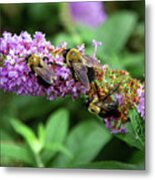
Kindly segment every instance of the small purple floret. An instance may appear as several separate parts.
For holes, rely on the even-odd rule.
[[[119,105],[122,105],[123,103],[122,99],[122,95],[120,94],[116,94],[115,97]]]

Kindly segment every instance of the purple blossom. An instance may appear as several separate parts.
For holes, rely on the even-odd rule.
[[[124,127],[119,128],[121,129],[112,129],[111,132],[113,134],[121,133],[124,134],[126,133],[126,128]]]
[[[122,95],[120,94],[116,94],[115,97],[119,105],[122,105],[123,104]]]
[[[69,5],[69,10],[72,18],[75,22],[88,25],[89,26],[94,28],[98,26],[106,20],[106,16],[107,17],[103,7],[103,3],[101,2],[70,2]]]
[[[137,94],[139,98],[139,105],[138,103],[137,108],[138,114],[139,112],[141,116],[144,120],[145,116],[145,99],[144,95],[145,97],[144,92],[144,87],[142,86],[141,85],[139,89],[137,89]]]
[[[110,118],[106,118],[104,119],[105,125],[106,128],[110,130],[112,134],[122,133],[122,134],[126,133],[126,129],[120,122],[120,126],[116,128],[116,127],[113,126],[116,120],[116,119],[112,117]]]
[[[83,55],[85,51],[85,45],[83,43],[82,45],[78,45],[77,48]]]
[[[86,92],[86,88],[79,82],[77,83],[72,77],[70,69],[64,65],[64,60],[62,56],[58,55],[54,56],[52,52],[55,48],[50,42],[45,40],[45,35],[40,32],[36,32],[32,38],[27,32],[21,32],[19,36],[15,34],[13,35],[5,31],[0,39],[0,51],[1,57],[0,61],[2,65],[0,68],[0,89],[7,91],[14,92],[18,94],[28,95],[43,96],[47,96],[47,98],[51,100],[59,97],[63,97],[67,95],[71,95],[75,99],[79,94],[83,94]],[[49,62],[54,62],[57,64],[63,66],[56,66],[55,71],[54,69],[57,79],[47,88],[46,88],[38,83],[37,77],[33,74],[29,75],[30,70],[29,69],[26,62],[26,57],[31,54],[35,54],[42,57],[46,56]],[[63,43],[59,46],[61,47],[68,46]]]

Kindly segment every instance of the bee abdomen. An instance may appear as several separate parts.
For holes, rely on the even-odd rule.
[[[37,76],[37,78],[38,84],[46,88],[50,88],[48,87],[52,84],[50,84],[45,81],[39,76]]]
[[[119,118],[121,116],[121,112],[120,114],[119,110],[115,109],[114,109],[104,112],[101,111],[99,114],[100,117],[105,118],[111,118],[109,117]]]

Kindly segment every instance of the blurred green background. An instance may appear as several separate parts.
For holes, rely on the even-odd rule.
[[[112,135],[104,126],[97,116],[90,114],[81,99],[74,101],[69,97],[58,99],[54,101],[47,100],[43,97],[19,96],[0,90],[0,116],[1,138],[1,166],[59,167],[82,168],[129,169],[144,169],[144,146],[139,136],[136,140],[134,133],[122,136],[120,135]],[[22,31],[27,31],[32,35],[37,31],[41,31],[46,34],[46,38],[52,42],[52,44],[57,45],[62,41],[66,41],[70,47],[85,43],[87,53],[91,54],[93,50],[91,44],[92,38],[103,42],[103,46],[99,47],[97,55],[103,64],[108,64],[111,68],[115,68],[127,70],[134,77],[144,81],[144,20],[145,16],[144,7],[144,1],[128,1],[116,2],[103,2],[104,10],[107,15],[107,20],[95,28],[76,23],[71,22],[68,17],[69,11],[67,3],[9,4],[0,4],[1,20],[1,34],[5,31],[19,34]]]

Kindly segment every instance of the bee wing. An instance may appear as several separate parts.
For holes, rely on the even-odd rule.
[[[52,84],[54,79],[56,79],[56,77],[52,69],[53,68],[51,68],[47,66],[43,67],[39,68],[41,67],[35,67],[34,70],[38,76],[39,76],[45,81],[50,84]]]
[[[81,63],[73,63],[72,65],[74,70],[77,77],[81,82],[85,87],[86,85],[87,90],[88,89],[90,88],[89,81],[87,74],[87,68]]]
[[[83,57],[85,61],[84,61],[88,67],[95,67],[101,69],[102,69],[102,64],[100,64],[100,63],[97,59],[93,59],[93,58],[87,55],[83,55]]]

